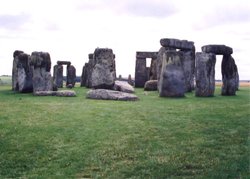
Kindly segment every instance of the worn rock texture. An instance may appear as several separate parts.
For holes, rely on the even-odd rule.
[[[185,89],[185,80],[183,68],[182,64],[183,58],[183,52],[179,51],[170,50],[163,54],[162,69],[162,70],[159,83],[159,92],[161,97],[184,97]]]
[[[225,45],[204,45],[206,46],[202,46],[202,52],[209,53],[213,53],[217,55],[227,55],[227,56],[232,54],[233,53],[233,49],[232,48]]]
[[[114,86],[113,90],[118,91],[129,93],[134,93],[134,89],[133,86],[131,86],[128,82],[124,81],[120,81],[116,80],[114,84]]]
[[[75,85],[76,79],[76,70],[74,66],[73,65],[69,65],[68,67],[67,65],[67,75],[66,82],[66,86],[71,85],[72,87],[72,89]]]
[[[215,68],[216,58],[215,54],[211,53],[209,53],[197,52],[195,62],[196,60],[196,71],[195,76],[196,82],[195,95],[199,97],[209,97],[214,96],[215,84]]]
[[[147,91],[157,91],[158,87],[158,81],[156,80],[150,80],[146,82],[144,86],[144,90]]]

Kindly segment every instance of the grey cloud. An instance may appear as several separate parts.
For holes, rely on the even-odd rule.
[[[10,30],[19,30],[22,26],[22,25],[26,23],[30,20],[30,16],[27,14],[21,13],[23,14],[15,15],[10,15],[6,14],[4,15],[0,15],[0,28]]]

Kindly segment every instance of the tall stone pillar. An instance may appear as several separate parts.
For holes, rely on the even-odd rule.
[[[162,70],[159,83],[159,92],[161,97],[184,97],[185,89],[185,80],[183,68],[182,64],[183,58],[183,53],[180,51],[170,50],[163,54],[162,66]]]
[[[63,65],[56,65],[55,64],[53,73],[54,84],[56,84],[58,88],[62,88],[63,86]]]
[[[196,71],[195,76],[196,82],[195,95],[199,97],[207,97],[214,96],[215,86],[215,68],[216,58],[215,54],[211,53],[208,53],[198,52],[197,51],[195,60],[196,62]]]
[[[32,78],[33,84],[33,93],[37,92],[38,91],[52,91],[53,89],[53,79],[52,79],[50,71],[51,67],[51,63],[50,54],[46,52],[32,52],[31,57],[31,62],[33,74],[33,80]]]
[[[145,82],[148,80],[148,76],[146,64],[146,58],[137,58],[136,60],[135,75],[135,87],[144,87]]]
[[[28,54],[24,53],[21,51],[15,51],[13,57],[14,55],[12,74],[12,88],[15,92],[16,91],[24,93],[28,92],[32,92],[33,88],[32,79],[33,74],[30,66],[30,57]]]
[[[237,67],[233,58],[231,55],[223,55],[222,64],[221,66],[222,78],[223,83],[222,88],[221,94],[225,96],[229,96],[236,95],[236,91],[238,86],[238,74]]]
[[[75,86],[76,76],[76,70],[74,66],[72,65],[68,65],[67,68],[67,73],[66,86],[71,85],[72,85],[73,88]]]

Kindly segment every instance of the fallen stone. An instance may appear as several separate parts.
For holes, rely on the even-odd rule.
[[[157,91],[158,80],[150,80],[146,82],[144,88],[145,91]]]
[[[123,92],[110,90],[104,89],[94,89],[96,90],[91,90],[87,92],[87,94],[86,98],[92,99],[107,100],[113,100],[130,101],[135,101],[139,99],[136,95]]]
[[[209,53],[213,53],[217,55],[229,55],[233,53],[233,49],[232,48],[225,45],[206,45],[201,47],[202,51],[202,52]]]
[[[33,93],[33,95],[38,96],[52,96],[67,97],[75,97],[76,95],[75,91],[67,90],[63,90],[61,91],[37,91]]]
[[[178,49],[187,50],[192,50],[194,46],[194,42],[185,40],[173,39],[168,38],[164,38],[160,40],[160,44],[164,47],[166,47]]]
[[[119,91],[129,93],[134,93],[134,89],[133,86],[131,86],[128,82],[124,81],[120,81],[116,80],[114,84],[114,87],[113,87],[115,91]]]

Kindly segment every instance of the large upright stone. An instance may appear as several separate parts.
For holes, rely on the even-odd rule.
[[[52,91],[53,89],[53,79],[52,79],[50,71],[51,67],[51,63],[50,54],[46,52],[32,52],[31,57],[31,63],[33,71],[33,93],[35,93],[37,91]]]
[[[194,42],[185,40],[182,40],[170,38],[164,38],[160,40],[160,44],[164,47],[172,48],[177,49],[188,50],[192,50],[194,45]]]
[[[94,63],[91,75],[91,87],[97,89],[101,89],[99,88],[106,89],[111,89],[113,88],[116,77],[116,73],[114,57],[115,57],[113,53],[112,49],[104,48],[96,48],[94,54]]]
[[[233,58],[231,55],[224,55],[222,61],[221,69],[222,75],[222,81],[223,81],[221,94],[225,96],[229,96],[236,95],[236,91],[238,87],[238,74],[237,67]]]
[[[233,53],[233,49],[232,48],[225,45],[204,45],[206,46],[202,46],[202,52],[209,53],[213,53],[217,55],[231,55]]]
[[[181,50],[183,53],[183,59],[182,63],[184,72],[185,80],[186,92],[191,92],[194,88],[194,81],[195,65],[195,47],[193,46],[194,47],[193,50]]]
[[[90,54],[88,55],[89,59],[88,63],[85,63],[86,73],[86,86],[87,88],[91,88],[92,86],[92,82],[91,80],[93,79],[91,79],[93,68],[95,64],[94,63],[94,54]]]
[[[87,73],[86,64],[87,64],[86,62],[82,69],[81,81],[80,85],[81,87],[86,86],[87,77]]]
[[[146,58],[136,58],[135,76],[135,87],[144,87],[145,82],[148,80],[148,73],[146,65]]]
[[[54,85],[55,83],[58,88],[62,88],[63,86],[63,66],[61,65],[55,65],[54,68],[53,72],[54,74],[53,73]]]
[[[15,91],[21,92],[23,93],[28,92],[32,92],[33,88],[32,81],[32,71],[30,67],[30,57],[28,54],[24,53],[21,51],[15,51],[13,55],[14,56],[12,74],[12,89]]]
[[[68,67],[67,65],[67,73],[66,86],[71,85],[71,87],[74,87],[75,86],[76,76],[76,70],[74,66],[73,65],[69,65]]]
[[[163,97],[183,97],[185,92],[185,80],[183,68],[182,64],[183,58],[183,53],[179,51],[170,50],[163,54],[162,68],[161,77],[160,75],[159,88],[160,96]]]
[[[215,86],[215,68],[216,58],[215,54],[211,53],[206,53],[198,52],[197,51],[195,60],[196,62],[196,71],[195,76],[196,82],[195,95],[199,97],[207,97],[214,96]]]

